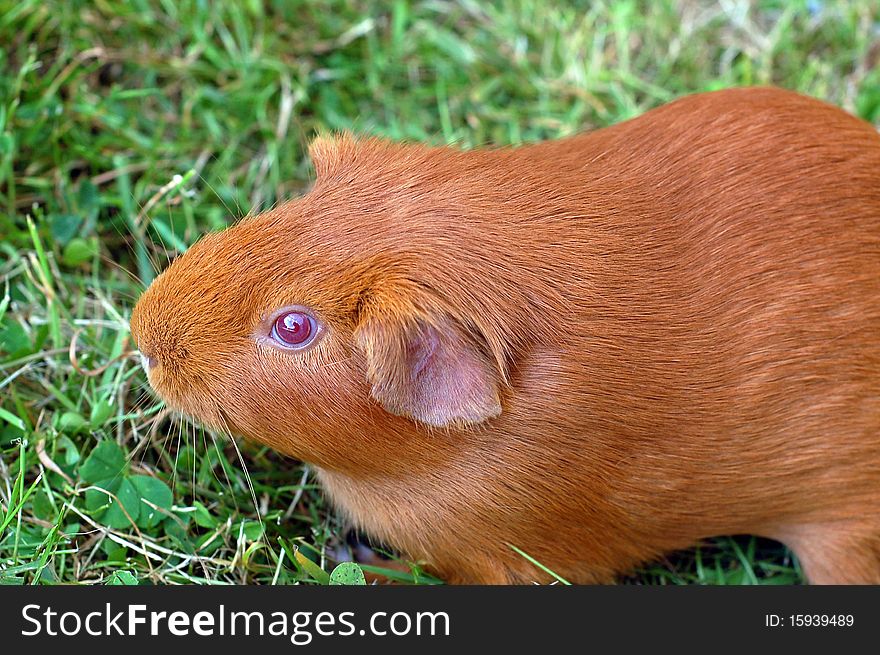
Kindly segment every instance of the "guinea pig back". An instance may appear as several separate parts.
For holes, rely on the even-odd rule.
[[[624,123],[575,137],[514,148],[463,150],[340,136],[315,140],[311,149],[317,179],[310,193],[199,241],[153,282],[135,307],[130,324],[154,388],[170,407],[313,464],[328,495],[352,522],[452,583],[521,583],[549,578],[512,549],[514,545],[572,582],[606,582],[655,557],[715,535],[748,533],[778,539],[793,549],[811,583],[880,583],[880,137],[874,127],[822,102],[777,89],[735,89],[686,97]]]

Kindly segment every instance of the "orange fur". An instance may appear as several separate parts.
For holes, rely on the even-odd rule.
[[[160,363],[150,374],[151,385],[174,407],[314,464],[326,491],[353,522],[452,582],[521,583],[546,577],[507,546],[512,543],[573,582],[605,582],[656,556],[718,534],[749,533],[781,539],[793,548],[813,582],[880,582],[880,137],[871,126],[825,103],[775,89],[738,89],[686,97],[627,122],[576,137],[517,148],[464,151],[341,136],[312,144],[317,180],[309,194],[201,240],[157,278],[136,306],[130,325],[141,349]],[[270,312],[289,303],[308,306],[326,327],[322,340],[305,353],[283,352],[252,337]]]

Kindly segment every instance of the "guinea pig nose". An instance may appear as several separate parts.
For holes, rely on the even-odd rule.
[[[158,364],[157,360],[153,357],[147,354],[142,351],[140,351],[141,364],[145,372],[149,373]]]

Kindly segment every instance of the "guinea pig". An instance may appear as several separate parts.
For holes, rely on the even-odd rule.
[[[812,583],[880,583],[880,137],[874,127],[826,103],[773,88],[746,88],[691,95],[611,127],[559,140],[508,148],[457,149],[350,136],[318,137],[309,148],[317,179],[307,194],[200,240],[153,281],[131,313],[131,332],[145,360],[151,386],[174,409],[312,464],[325,491],[347,520],[451,583],[523,583],[551,578],[510,546],[514,546],[572,583],[606,583],[659,556],[721,534],[753,534],[775,539],[791,547]]]

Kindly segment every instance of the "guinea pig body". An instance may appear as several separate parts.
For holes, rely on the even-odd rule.
[[[154,360],[149,382],[175,408],[311,463],[332,500],[354,523],[451,582],[520,583],[548,577],[509,546],[513,545],[572,582],[606,582],[659,555],[716,535],[748,533],[779,539],[793,549],[812,583],[880,582],[880,137],[871,126],[830,105],[775,89],[738,89],[686,97],[625,123],[575,137],[509,149],[466,151],[343,137],[317,140],[311,150],[318,178],[309,194],[201,240],[169,267],[143,295],[132,316],[132,330],[142,352]],[[315,341],[302,350],[279,347],[272,325],[280,308],[297,307],[314,319]]]

